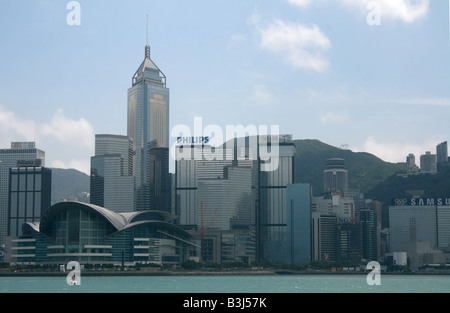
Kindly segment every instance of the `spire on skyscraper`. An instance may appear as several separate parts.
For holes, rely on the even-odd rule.
[[[149,37],[149,28],[148,17],[148,13],[147,15],[147,23],[146,34],[146,38],[145,55],[145,59],[150,59],[150,54]]]
[[[150,58],[150,47],[148,37],[149,37],[148,32],[149,27],[148,26],[148,14],[147,17],[147,34],[145,50],[145,58],[136,72],[133,76],[132,81],[132,85],[142,82],[146,79],[148,79],[156,83],[161,83],[163,87],[166,87],[166,76],[159,68]]]

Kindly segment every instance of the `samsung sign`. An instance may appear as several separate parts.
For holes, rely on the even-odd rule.
[[[435,206],[450,205],[450,198],[415,198],[407,199],[409,198],[405,198],[403,199],[397,199],[393,200],[391,204],[395,206]]]

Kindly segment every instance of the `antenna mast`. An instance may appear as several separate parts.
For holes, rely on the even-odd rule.
[[[148,37],[149,37],[149,33],[148,31],[149,27],[148,24],[149,26],[148,19],[148,13],[147,15],[147,21],[146,36],[146,40],[145,53],[145,57],[146,59],[150,59],[150,49]]]

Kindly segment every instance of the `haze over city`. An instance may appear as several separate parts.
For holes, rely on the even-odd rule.
[[[145,16],[149,16],[149,40],[152,58],[167,77],[167,86],[170,90],[170,129],[181,123],[192,127],[195,117],[202,117],[203,125],[214,124],[224,128],[228,125],[279,125],[281,133],[292,134],[294,139],[317,139],[335,146],[347,145],[351,150],[370,152],[388,162],[405,162],[408,153],[419,155],[435,149],[437,143],[447,140],[450,128],[447,120],[450,106],[449,72],[450,66],[449,9],[448,1],[390,1],[344,0],[322,1],[294,0],[208,1],[137,1],[129,2],[93,1],[80,1],[80,25],[68,25],[68,1],[28,1],[4,1],[0,15],[0,31],[2,35],[0,93],[0,146],[7,149],[11,141],[35,141],[37,146],[46,152],[46,167],[73,168],[89,174],[90,158],[94,153],[95,134],[127,134],[127,93],[133,75],[143,58],[147,32]],[[378,4],[382,11],[375,13],[373,4]]]

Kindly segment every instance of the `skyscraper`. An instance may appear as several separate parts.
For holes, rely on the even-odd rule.
[[[265,172],[259,172],[258,200],[259,204],[257,217],[258,235],[258,260],[275,261],[279,256],[280,248],[287,243],[288,237],[288,233],[287,215],[291,205],[287,201],[287,186],[294,183],[294,157],[296,150],[294,142],[289,139],[279,143],[279,149],[278,166],[276,170]]]
[[[151,204],[160,203],[168,203],[164,200],[155,202],[152,198],[157,190],[167,190],[162,186],[155,186],[155,184],[163,184],[170,179],[167,158],[168,160],[169,136],[169,90],[166,86],[166,77],[163,73],[150,58],[150,47],[147,42],[145,49],[145,58],[132,78],[132,86],[128,91],[128,136],[133,142],[134,159],[133,174],[135,177],[135,209],[139,210],[154,209]],[[166,192],[160,197],[170,197]],[[169,208],[155,208],[158,209],[169,210]],[[160,149],[153,153],[152,149]],[[160,152],[162,148],[165,153]],[[150,178],[154,178],[153,182]]]
[[[416,164],[415,159],[415,155],[413,154],[409,154],[406,159],[406,163],[407,169],[406,167],[407,175],[419,174],[419,169]]]
[[[127,136],[111,135],[96,135],[95,146],[95,156],[91,158],[90,197],[90,203],[107,208],[113,211],[119,212],[134,211],[134,178],[132,175],[132,143]]]
[[[345,167],[345,160],[341,159],[334,158],[326,160],[326,168],[324,171],[324,191],[327,192],[339,191],[342,192],[347,191],[348,187],[348,173]]]
[[[287,245],[286,245],[290,255],[287,259],[287,262],[293,264],[309,264],[312,260],[312,245],[311,247],[312,240],[311,235],[312,231],[311,222],[311,184],[289,184],[287,188]]]
[[[39,222],[46,209],[51,206],[51,170],[42,166],[42,159],[34,160],[18,160],[17,167],[10,168],[9,206],[8,219],[9,223],[8,228],[8,236],[12,236],[17,237],[22,235],[22,225],[26,222]]]
[[[420,172],[423,174],[436,174],[437,172],[437,156],[429,151],[427,151],[425,155],[421,155],[420,160]]]
[[[42,166],[45,166],[45,152],[36,148],[35,142],[11,142],[11,149],[0,149],[0,221],[0,244],[3,243],[8,230],[8,208],[9,186],[10,168],[17,166],[17,161],[27,159],[42,159]]]
[[[378,254],[377,231],[377,214],[375,209],[364,208],[357,210],[357,220],[361,227],[361,257],[370,261],[378,261]]]
[[[437,153],[437,163],[439,164],[443,164],[448,163],[448,145],[447,141],[446,141],[437,145],[437,149],[436,147]]]

